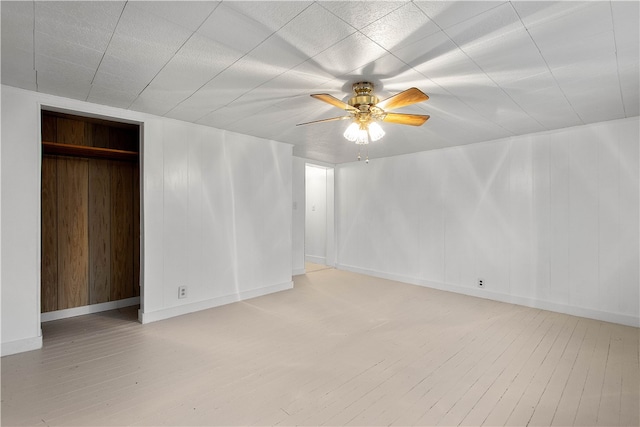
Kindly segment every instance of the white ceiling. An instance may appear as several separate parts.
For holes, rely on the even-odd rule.
[[[1,2],[2,84],[173,118],[294,144],[294,154],[331,163],[354,161],[358,149],[341,136],[348,122],[334,122],[296,127],[297,123],[344,115],[343,111],[308,96],[313,93],[328,93],[346,101],[351,95],[351,83],[364,80],[374,82],[380,100],[415,85],[429,95],[430,101],[394,111],[432,115],[422,128],[383,123],[387,136],[369,146],[371,158],[426,150],[639,115],[639,1],[539,2],[517,1],[332,1],[114,2]]]

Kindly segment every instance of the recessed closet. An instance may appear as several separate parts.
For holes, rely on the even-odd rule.
[[[140,271],[140,208],[139,162],[140,130],[139,125],[78,116],[42,110],[41,117],[42,142],[41,257],[41,313],[127,299],[140,295],[139,281]]]

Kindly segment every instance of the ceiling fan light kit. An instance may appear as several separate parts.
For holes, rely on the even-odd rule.
[[[429,119],[429,115],[404,114],[400,113],[389,113],[388,111],[428,100],[428,96],[418,89],[414,87],[406,90],[381,101],[373,94],[374,84],[370,82],[355,82],[353,86],[354,96],[346,103],[328,94],[314,94],[310,96],[344,110],[350,115],[302,123],[298,125],[314,124],[333,121],[348,120],[352,121],[343,134],[346,139],[359,145],[367,144],[371,141],[379,140],[386,134],[378,122],[385,122],[415,126],[419,126],[423,124]],[[360,153],[357,158],[360,160]]]

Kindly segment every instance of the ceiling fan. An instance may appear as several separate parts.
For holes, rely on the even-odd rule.
[[[311,94],[310,96],[346,111],[349,115],[297,124],[302,125],[345,120],[352,120],[352,124],[345,130],[344,137],[348,140],[360,144],[367,144],[371,141],[376,141],[384,136],[384,132],[377,122],[384,122],[416,126],[422,125],[429,119],[430,115],[425,115],[394,113],[388,111],[428,100],[428,96],[420,90],[413,87],[381,101],[373,94],[374,86],[372,82],[355,82],[353,86],[354,96],[346,103],[329,94]]]

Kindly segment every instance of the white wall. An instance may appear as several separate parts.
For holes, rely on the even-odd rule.
[[[639,326],[639,154],[639,122],[638,117],[491,142],[370,161],[369,165],[358,163],[341,165],[336,169],[338,192],[338,257],[341,268],[438,288],[632,325]],[[477,278],[484,278],[484,290],[477,287]]]
[[[143,126],[142,201],[142,245],[143,306],[140,314],[144,323],[291,287],[292,256],[291,251],[292,230],[291,209],[292,165],[291,146],[168,119],[2,86],[2,214],[1,270],[2,322],[2,355],[41,347],[40,321],[40,104],[91,114],[141,122]],[[177,300],[177,285],[188,285],[188,298]]]

